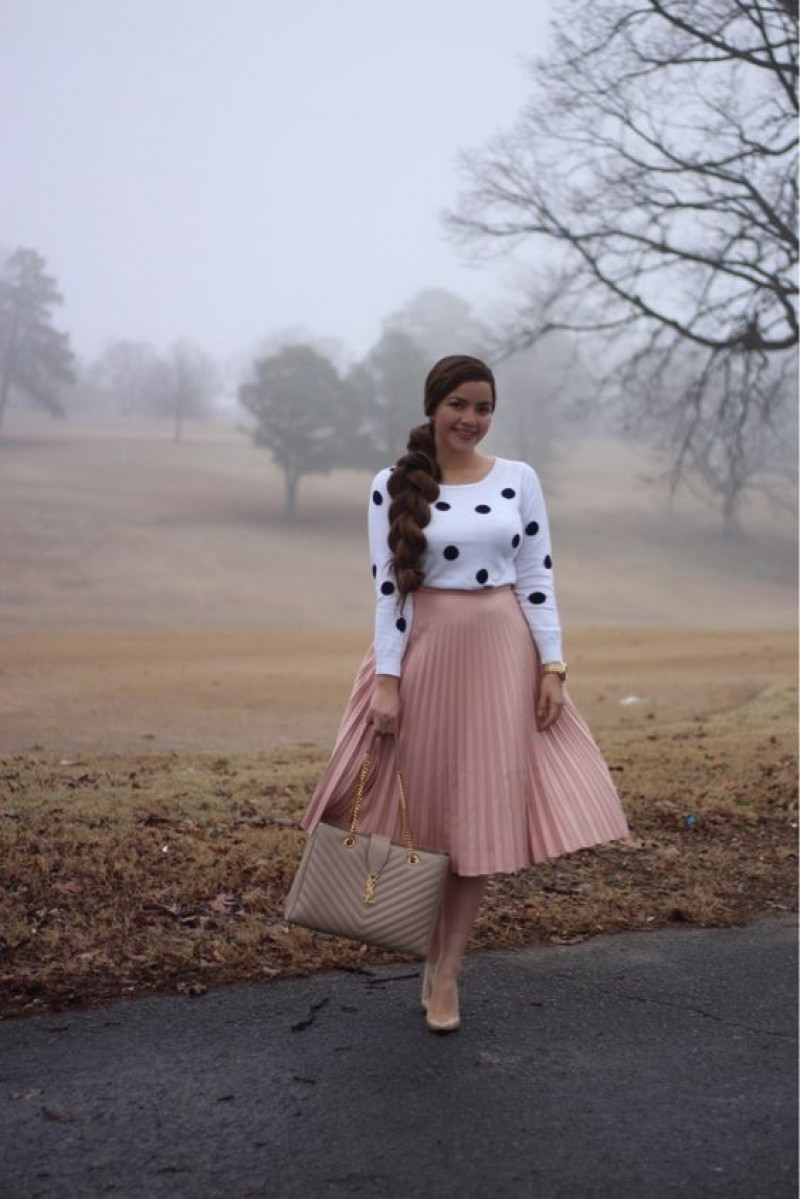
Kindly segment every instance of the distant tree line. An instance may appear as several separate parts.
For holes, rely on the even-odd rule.
[[[248,379],[239,389],[240,402],[253,418],[252,436],[257,444],[269,450],[284,474],[287,515],[295,515],[299,484],[302,477],[344,469],[373,471],[394,461],[405,451],[410,428],[423,420],[423,380],[435,359],[453,351],[487,356],[492,343],[491,331],[474,317],[468,304],[445,289],[424,289],[404,307],[386,319],[379,340],[363,358],[341,372],[320,347],[292,342],[256,359]],[[546,475],[555,457],[560,387],[552,385],[557,347],[550,346],[548,364],[541,351],[529,351],[498,368],[498,420],[494,443],[511,453],[533,460]]]
[[[185,341],[178,341],[162,356],[144,342],[120,341],[110,344],[93,363],[79,364],[71,347],[68,334],[55,328],[53,310],[64,303],[55,280],[47,271],[44,257],[33,249],[19,248],[8,256],[0,268],[0,427],[10,402],[15,399],[47,411],[54,417],[64,417],[69,407],[107,414],[165,417],[171,420],[176,441],[181,437],[185,419],[207,416],[220,387],[219,373],[207,353]]]
[[[239,400],[254,420],[249,431],[257,444],[269,450],[284,476],[286,512],[295,514],[300,481],[304,476],[339,469],[372,471],[395,460],[405,449],[409,429],[422,420],[423,380],[434,359],[455,351],[490,356],[493,339],[490,328],[474,315],[468,303],[442,288],[426,288],[384,321],[380,339],[364,357],[342,370],[333,362],[333,350],[325,343],[310,344],[300,331],[273,341],[275,348],[255,358],[247,380],[239,387]],[[178,441],[185,421],[208,417],[221,387],[221,373],[200,348],[181,340],[162,355],[144,341],[120,340],[110,343],[92,362],[80,363],[70,348],[68,335],[55,329],[54,311],[63,301],[40,253],[22,248],[7,258],[0,274],[0,422],[12,396],[63,417],[70,410],[94,415],[169,418]],[[555,384],[558,347],[526,352],[497,368],[501,400],[494,442],[506,451],[534,460],[546,474],[553,459],[563,377]]]
[[[204,419],[210,414],[221,386],[220,373],[212,360],[202,349],[184,340],[175,342],[163,355],[146,343],[134,341],[116,341],[107,346],[98,357],[84,368],[81,378],[84,402],[97,410],[117,413],[123,416],[146,416],[170,420],[175,441],[181,439],[185,421]]]

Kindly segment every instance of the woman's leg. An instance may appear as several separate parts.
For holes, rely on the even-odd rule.
[[[441,907],[428,958],[435,971],[432,989],[428,1003],[428,1014],[435,1020],[447,1019],[456,1014],[458,1004],[456,984],[463,956],[473,924],[485,892],[487,876],[461,876],[450,872],[446,881]]]

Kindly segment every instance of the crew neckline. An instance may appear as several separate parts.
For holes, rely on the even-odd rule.
[[[464,488],[478,486],[487,481],[494,472],[498,465],[499,459],[495,456],[492,461],[490,469],[480,479],[469,482],[461,483],[449,483],[439,482],[439,488]]]

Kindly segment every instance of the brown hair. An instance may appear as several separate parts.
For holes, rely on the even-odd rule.
[[[466,381],[489,382],[492,395],[492,412],[496,402],[495,380],[490,368],[479,359],[465,355],[454,355],[442,358],[434,364],[425,381],[424,396],[424,411],[428,420],[410,430],[406,454],[400,457],[389,477],[387,487],[391,500],[388,516],[390,525],[388,543],[393,555],[393,565],[399,593],[404,596],[418,589],[424,580],[421,563],[427,544],[423,530],[431,520],[431,504],[437,499],[442,472],[437,459],[432,417],[442,401]]]

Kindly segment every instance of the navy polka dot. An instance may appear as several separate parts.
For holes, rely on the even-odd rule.
[[[372,566],[372,576],[374,580],[377,576],[377,567],[374,563]]]
[[[491,512],[491,507],[485,504],[482,504],[475,507],[475,511],[480,514],[487,514]]]
[[[488,571],[485,569],[480,569],[476,574],[476,579],[479,584],[483,585],[488,581],[489,575]]]
[[[550,554],[545,556],[543,564],[544,564],[545,568],[550,569],[552,568],[552,558]]]
[[[383,496],[378,490],[374,490],[372,494],[372,498],[374,505],[378,506],[382,505],[383,501]]]
[[[387,596],[393,594],[395,590],[395,587],[393,583],[389,581],[385,581],[381,586],[380,590],[382,594]]]
[[[510,488],[504,488],[501,493],[502,497],[507,499],[511,499],[515,498],[516,493],[514,489]]]
[[[444,501],[439,501],[435,503],[436,510],[445,511],[450,511],[451,505]]]
[[[546,597],[545,593],[536,591],[529,595],[528,598],[532,604],[537,605],[544,603],[547,597]]]
[[[525,531],[527,535],[532,536],[537,534],[539,530],[539,525],[536,521],[532,521],[526,525]]]
[[[406,632],[407,623],[404,617],[400,617],[396,622],[396,628],[402,633]]]
[[[451,561],[456,560],[459,556],[460,551],[456,546],[450,545],[445,548],[443,552],[445,558]]]
[[[515,549],[519,546],[521,539],[519,534],[515,534],[512,540],[512,545]]]

